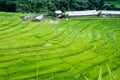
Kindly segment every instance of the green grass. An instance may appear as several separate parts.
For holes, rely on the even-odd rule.
[[[21,16],[24,14],[16,13],[9,13],[1,12],[0,15],[0,80],[119,80],[120,70],[120,36],[120,18],[74,18],[67,20],[64,19],[60,20],[54,20],[59,22],[56,24],[52,24],[50,23],[51,19],[46,19],[40,22],[25,22],[21,20],[20,20],[19,16]]]

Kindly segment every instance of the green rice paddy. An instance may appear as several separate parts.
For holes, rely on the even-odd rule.
[[[22,14],[8,13],[1,12],[0,15],[0,80],[120,80],[120,18],[75,18],[67,20],[64,19],[60,20],[54,20],[46,19],[40,22],[29,22],[20,20],[19,16],[23,15]],[[50,22],[52,21],[53,23]]]

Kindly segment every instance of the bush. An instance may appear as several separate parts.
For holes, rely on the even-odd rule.
[[[120,10],[120,7],[115,5],[107,4],[103,6],[103,9],[106,10]]]
[[[16,3],[12,2],[6,3],[2,1],[0,3],[0,11],[15,12],[16,10]]]
[[[47,16],[56,17],[57,17],[57,14],[55,12],[51,12],[47,14],[49,15]]]
[[[103,14],[100,14],[103,12],[101,11],[96,15],[99,17]]]

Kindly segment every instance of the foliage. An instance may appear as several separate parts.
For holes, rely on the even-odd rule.
[[[47,14],[49,15],[47,16],[56,17],[57,17],[57,14],[55,12],[51,12]]]
[[[101,15],[102,11],[100,11],[97,15],[99,18]]]
[[[111,6],[113,5],[107,6],[109,5],[104,6],[105,4],[105,0],[0,0],[0,11],[4,11],[15,12],[21,12],[26,13],[30,12],[34,13],[33,12],[37,13],[42,12],[48,12],[56,10],[68,11],[69,10],[89,10],[93,9],[100,10],[104,9],[109,10],[116,10],[116,6]],[[117,10],[119,9],[120,11],[120,8],[117,8]]]

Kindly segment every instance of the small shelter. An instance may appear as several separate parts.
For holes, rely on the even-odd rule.
[[[92,10],[87,10],[85,11],[68,11],[64,14],[66,14],[70,17],[74,17],[83,16],[97,16],[99,12],[100,11]]]
[[[62,17],[63,12],[60,10],[59,10],[55,11],[55,12],[57,16],[58,17],[60,17],[58,18]]]
[[[68,11],[64,14],[66,14],[70,17],[74,17],[85,16],[96,16],[101,12],[102,15],[114,15],[114,16],[118,15],[119,16],[120,15],[120,11],[116,11],[102,10],[97,11],[95,10],[88,10],[84,11]]]
[[[102,14],[109,15],[120,15],[120,11],[112,11],[108,10],[110,11],[102,10]]]
[[[42,20],[44,17],[44,15],[42,14],[35,16],[25,16],[19,17],[23,20],[26,21],[34,21],[38,22]]]
[[[62,11],[60,10],[58,10],[54,12],[58,15],[61,15],[62,13]]]
[[[23,19],[21,20],[28,21],[29,21],[33,18],[30,16],[23,16],[19,18]]]
[[[44,15],[40,14],[42,15],[40,15],[33,17],[32,21],[41,21],[44,17]]]

